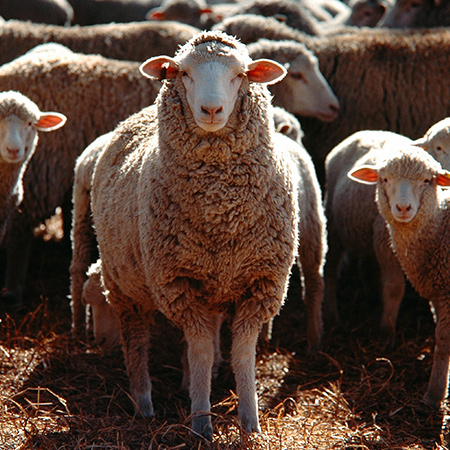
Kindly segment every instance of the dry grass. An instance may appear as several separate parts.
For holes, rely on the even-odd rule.
[[[305,321],[304,310],[299,299],[298,283],[294,279],[285,308],[276,320],[271,347],[258,356],[257,376],[262,434],[240,437],[233,378],[225,350],[225,363],[213,387],[212,411],[215,434],[211,444],[195,436],[189,431],[189,398],[180,388],[182,373],[180,363],[181,334],[161,316],[157,317],[150,365],[157,418],[150,422],[134,417],[123,360],[119,350],[107,356],[70,336],[70,310],[67,298],[69,287],[68,267],[70,256],[63,242],[58,241],[58,225],[42,231],[35,244],[26,296],[27,312],[0,315],[0,450],[44,449],[49,450],[148,450],[221,449],[239,450],[344,449],[396,450],[447,449],[449,440],[446,409],[434,414],[421,402],[431,369],[434,328],[427,303],[413,295],[404,303],[399,317],[397,345],[394,350],[384,348],[376,332],[379,310],[363,300],[354,288],[343,291],[345,325],[326,328],[322,353],[312,358],[306,354]],[[224,331],[224,347],[229,343],[229,335]]]

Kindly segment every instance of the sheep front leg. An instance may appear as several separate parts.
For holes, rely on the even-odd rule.
[[[232,326],[232,338],[231,361],[236,381],[236,387],[239,400],[239,413],[242,429],[247,432],[261,432],[258,416],[258,404],[255,378],[256,344],[263,325],[277,313],[282,303],[283,295],[277,296],[273,285],[269,282],[259,281],[256,285],[260,288],[254,295],[254,297],[243,301],[236,306],[236,314]]]
[[[434,304],[436,310],[437,320],[435,335],[435,345],[432,370],[427,390],[424,399],[432,408],[439,409],[441,402],[447,397],[450,355],[450,312],[447,308],[443,309],[441,305]]]
[[[214,318],[208,317],[204,312],[200,314],[192,314],[193,321],[189,321],[189,326],[184,326],[184,332],[187,343],[187,356],[189,371],[189,389],[191,401],[192,429],[197,433],[203,436],[208,440],[212,440],[212,426],[210,412],[211,407],[210,402],[211,380],[212,372],[215,356],[215,342],[217,327],[217,323]]]
[[[120,314],[120,320],[122,336],[122,346],[128,375],[130,382],[130,390],[135,403],[136,412],[146,418],[152,418],[154,415],[154,410],[151,395],[152,386],[148,370],[149,344],[149,330],[150,320],[143,319],[141,315],[136,312],[127,311]]]

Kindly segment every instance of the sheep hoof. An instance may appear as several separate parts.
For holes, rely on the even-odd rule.
[[[17,312],[24,307],[24,303],[20,297],[13,293],[8,291],[4,291],[1,295],[0,302],[0,310],[7,312]]]
[[[427,392],[423,398],[423,401],[434,410],[437,411],[440,409],[441,404],[441,400],[439,399],[435,399],[431,394]]]
[[[136,413],[142,417],[149,420],[153,419],[154,415],[154,411],[152,402],[150,396],[144,396],[138,401],[137,405],[137,409]]]
[[[244,432],[250,433],[254,432],[259,433],[261,433],[261,430],[257,416],[256,418],[255,418],[247,416],[241,416],[240,421],[241,419],[241,427]]]
[[[202,436],[209,441],[212,441],[213,433],[210,415],[195,415],[192,420],[192,428],[195,433]]]

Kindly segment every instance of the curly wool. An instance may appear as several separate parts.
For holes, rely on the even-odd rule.
[[[11,115],[15,115],[19,118],[24,121],[30,120],[34,122],[38,121],[40,117],[40,111],[36,104],[20,93],[13,91],[0,92],[0,120]]]

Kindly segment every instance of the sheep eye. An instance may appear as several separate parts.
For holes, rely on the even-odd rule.
[[[189,76],[187,72],[185,71],[182,72],[182,77],[184,77]]]
[[[436,149],[438,151],[442,151],[442,147],[441,146],[437,146]]]
[[[386,177],[384,178],[383,179],[383,183],[388,183],[388,179]]]
[[[302,80],[306,81],[302,73],[300,72],[293,72],[289,74],[293,77],[293,78],[298,80]]]
[[[431,180],[427,178],[428,179],[426,179],[422,182],[426,185],[430,184],[431,182]]]

